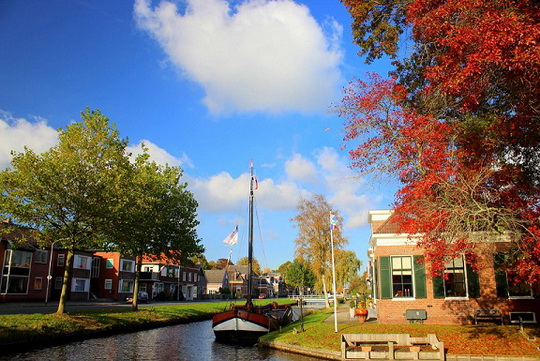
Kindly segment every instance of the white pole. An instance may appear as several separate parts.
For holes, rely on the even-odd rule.
[[[50,282],[52,278],[52,274],[51,274],[53,258],[54,246],[55,243],[65,239],[61,239],[51,243],[51,244],[48,269],[47,282],[46,292],[45,301],[46,306],[48,303],[49,294]]]
[[[334,317],[335,333],[339,332],[338,331],[337,314],[337,305],[336,284],[335,268],[334,255],[333,233],[333,231],[334,226],[332,223],[331,226],[331,245],[332,267],[333,288],[334,302]],[[332,218],[332,214],[330,214],[331,219]]]

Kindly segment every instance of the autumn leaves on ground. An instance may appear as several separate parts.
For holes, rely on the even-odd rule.
[[[275,332],[263,337],[262,341],[271,341],[314,348],[319,348],[336,351],[340,351],[340,335],[356,333],[389,334],[403,333],[418,337],[424,337],[431,333],[436,334],[439,340],[443,341],[447,354],[498,355],[507,355],[540,356],[540,327],[525,328],[525,330],[529,336],[536,336],[536,341],[529,341],[524,335],[519,332],[519,326],[473,325],[469,326],[451,325],[431,325],[417,324],[385,325],[368,323],[360,324],[342,324],[338,326],[339,333],[335,334],[333,323],[322,323],[330,315],[331,311],[323,311],[306,316],[304,323],[305,332],[293,333],[294,329],[301,330],[298,322],[283,329],[281,333]]]

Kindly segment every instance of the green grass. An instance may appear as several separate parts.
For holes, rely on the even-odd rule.
[[[95,333],[106,332],[120,332],[164,325],[198,320],[209,319],[215,314],[230,308],[232,304],[244,304],[245,301],[225,302],[190,304],[182,304],[170,306],[143,306],[137,312],[130,309],[104,310],[96,310],[80,312],[69,312],[63,315],[51,314],[26,314],[0,315],[0,346],[21,343],[43,342],[75,336],[83,336]],[[255,301],[259,306],[270,302],[269,301]],[[279,303],[286,303],[290,300],[280,300]]]
[[[417,324],[386,325],[367,323],[342,324],[338,325],[338,333],[334,333],[334,323],[322,323],[333,311],[324,310],[305,316],[304,321],[305,332],[294,333],[294,329],[300,330],[300,321],[283,328],[280,332],[274,332],[262,337],[263,341],[284,343],[288,344],[334,351],[340,351],[340,335],[352,333],[370,333],[375,334],[392,333],[403,333],[419,337],[425,337],[429,333],[434,333],[443,342],[448,353],[452,354],[517,355],[540,356],[540,327],[530,327],[526,329],[527,334],[536,336],[536,341],[529,341],[524,335],[519,332],[519,326],[490,326],[433,325]]]

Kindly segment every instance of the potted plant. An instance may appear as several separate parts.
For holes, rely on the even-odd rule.
[[[367,319],[368,311],[366,307],[366,301],[365,294],[363,293],[361,294],[360,294],[356,301],[355,315],[357,316],[358,320],[360,323],[364,323]]]

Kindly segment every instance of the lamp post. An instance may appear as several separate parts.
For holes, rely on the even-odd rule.
[[[48,269],[47,284],[45,302],[46,306],[48,304],[49,290],[50,286],[50,282],[52,278],[51,272],[54,248],[54,244],[60,241],[66,240],[68,238],[63,238],[52,242],[51,245],[49,261]]]

